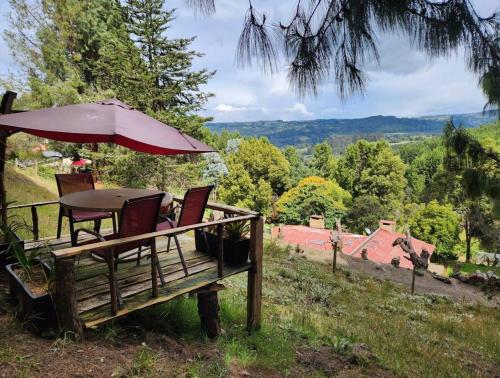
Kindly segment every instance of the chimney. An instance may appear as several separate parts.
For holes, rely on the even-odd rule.
[[[324,215],[311,215],[309,221],[309,227],[314,228],[320,229],[324,229],[325,227]]]
[[[396,226],[396,222],[394,221],[384,220],[380,220],[379,223],[379,229],[385,230],[391,232],[395,232]]]

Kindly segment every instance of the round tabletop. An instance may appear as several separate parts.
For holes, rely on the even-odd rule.
[[[139,189],[122,188],[118,189],[105,189],[91,190],[76,192],[62,196],[60,199],[60,204],[64,207],[73,210],[96,211],[100,211],[117,212],[121,210],[125,201],[129,199],[141,197],[160,193],[162,192],[157,190]],[[166,193],[161,206],[167,206],[171,204],[173,200],[172,194]]]

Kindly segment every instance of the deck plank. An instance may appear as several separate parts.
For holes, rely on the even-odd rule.
[[[218,275],[216,264],[211,268],[206,270],[195,275],[184,277],[169,283],[164,287],[159,287],[159,296],[156,298],[151,298],[151,294],[149,290],[144,291],[136,295],[124,299],[123,307],[119,309],[116,315],[112,316],[110,310],[110,305],[107,304],[96,309],[86,311],[81,313],[80,316],[86,328],[93,328],[102,323],[121,317],[134,311],[169,301],[184,294],[194,291],[202,287],[218,281],[221,279]],[[224,277],[228,277],[240,273],[247,271],[253,266],[249,263],[239,267],[225,267],[224,273]]]
[[[95,259],[88,254],[81,256],[75,267],[78,308],[82,322],[88,329],[110,320],[121,317],[131,312],[171,300],[184,294],[195,291],[204,286],[222,280],[218,275],[217,262],[207,255],[195,250],[194,238],[190,234],[179,235],[179,240],[190,276],[185,276],[178,254],[172,243],[170,252],[166,252],[167,238],[157,238],[158,257],[166,283],[165,287],[159,286],[159,296],[151,299],[151,267],[148,259],[149,249],[143,250],[142,263],[137,267],[135,259],[120,263],[116,274],[124,305],[119,310],[116,316],[111,316],[108,271],[107,265]],[[54,261],[50,251],[70,247],[70,239],[68,235],[58,239],[50,239],[27,243],[26,249],[33,249],[38,248],[42,250],[42,258],[50,264]],[[232,267],[224,266],[224,278],[236,274],[249,270],[253,266],[249,263],[239,267]],[[82,235],[82,240],[93,238]]]
[[[78,302],[78,308],[80,313],[101,307],[102,306],[109,305],[110,300],[109,287],[107,288],[109,289],[104,292],[91,297],[91,298],[83,300]],[[149,276],[146,280],[129,286],[120,286],[120,292],[124,300],[127,298],[151,289],[151,277]],[[208,261],[193,267],[190,269],[190,273],[194,275],[198,273],[216,266],[216,263],[212,261]],[[176,272],[165,275],[166,284],[180,279],[186,277],[184,272],[182,269]]]
[[[108,269],[104,262],[96,262],[104,267],[103,268],[91,275],[84,271],[80,272],[80,277],[77,279],[76,286],[77,291],[97,286],[108,282]],[[130,276],[150,271],[150,264],[149,259],[143,258],[141,263],[138,267],[135,262],[118,265],[117,274],[117,278],[120,279],[125,276]],[[166,267],[172,265],[180,264],[179,254],[170,252],[171,253],[162,253],[158,255],[159,260],[161,267]],[[184,254],[187,265],[192,261],[194,262],[201,259],[210,259],[210,257],[204,254],[198,253],[194,251],[189,251]],[[76,266],[75,270],[78,275],[81,268]]]
[[[119,289],[123,291],[123,288],[142,283],[151,281],[151,268],[149,265],[149,269],[143,270],[137,274],[127,274],[129,272],[121,273],[117,280]],[[77,300],[82,301],[101,294],[109,294],[109,281],[108,276],[103,276],[99,285],[85,288],[77,291]],[[175,264],[164,266],[162,266],[162,270],[165,280],[168,280],[171,276],[173,274],[180,272],[184,273],[182,266],[180,262]],[[187,264],[188,271],[191,275],[196,272],[198,266],[212,261],[208,258],[196,259],[195,261],[191,260],[191,264]]]

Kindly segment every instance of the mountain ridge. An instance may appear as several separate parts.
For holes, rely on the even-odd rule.
[[[339,118],[285,121],[281,120],[246,122],[210,122],[205,125],[212,131],[219,132],[223,130],[236,131],[245,136],[265,136],[274,144],[278,146],[315,144],[337,135],[354,135],[419,134],[439,134],[447,120],[451,117],[457,125],[462,125],[467,128],[472,128],[497,120],[495,113],[490,111],[485,113],[480,112],[474,113],[436,115],[416,117],[403,117],[376,115],[362,118],[339,119]]]

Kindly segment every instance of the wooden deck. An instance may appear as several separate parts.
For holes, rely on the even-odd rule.
[[[110,301],[110,294],[107,265],[87,254],[82,255],[75,263],[75,284],[78,313],[83,325],[88,328],[92,328],[106,321],[120,317],[134,311],[167,301],[221,280],[218,273],[217,261],[206,254],[196,251],[193,237],[185,234],[178,236],[188,269],[189,276],[185,276],[176,248],[166,252],[167,243],[166,238],[158,238],[157,243],[158,256],[165,280],[166,286],[159,286],[159,296],[152,299],[151,269],[148,250],[143,250],[140,266],[136,266],[135,253],[131,261],[121,262],[118,267],[117,274],[118,285],[123,299],[123,305],[115,316],[111,316]],[[51,261],[50,249],[56,250],[68,248],[70,244],[69,237],[35,242],[26,247],[31,248],[41,247],[47,252],[43,258]],[[248,263],[240,267],[223,266],[223,278],[249,270],[253,265]]]
[[[207,208],[224,214],[224,218],[217,220],[208,220],[197,224],[117,239],[72,247],[68,236],[59,239],[51,238],[39,239],[37,208],[57,204],[53,201],[10,206],[7,208],[31,208],[33,241],[25,243],[25,250],[40,248],[43,252],[42,258],[54,266],[54,307],[61,331],[70,331],[78,338],[83,336],[82,327],[94,327],[102,323],[137,310],[165,302],[187,293],[198,292],[198,306],[202,302],[203,313],[217,312],[214,305],[217,301],[216,282],[231,275],[247,272],[247,329],[251,331],[260,328],[262,300],[263,217],[257,212],[216,203],[208,202]],[[151,274],[151,261],[147,259],[149,251],[144,249],[140,265],[136,266],[136,260],[120,263],[116,275],[123,304],[113,316],[109,279],[109,272],[105,263],[90,256],[90,251],[97,248],[111,250],[117,246],[143,240],[156,240],[157,255],[166,282],[164,286],[159,285],[159,277]],[[250,222],[250,242],[249,261],[241,267],[230,267],[222,263],[224,254],[224,227],[234,222]],[[196,250],[193,235],[194,230],[210,228],[216,229],[217,245],[214,252],[217,260]],[[167,237],[178,236],[185,257],[189,275],[185,275],[176,249],[166,252]],[[184,198],[173,196],[175,202],[182,204]],[[206,317],[200,315],[203,328]],[[210,319],[217,318],[211,313]],[[86,236],[82,234],[82,242]]]

